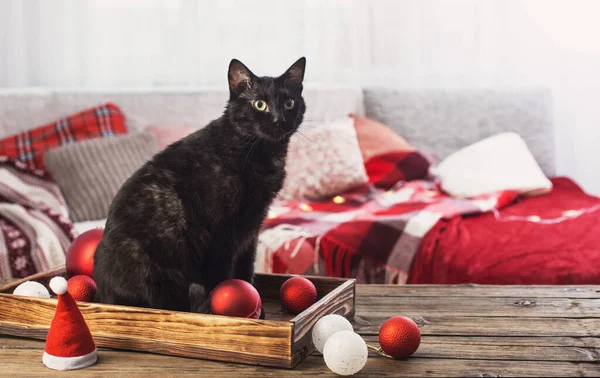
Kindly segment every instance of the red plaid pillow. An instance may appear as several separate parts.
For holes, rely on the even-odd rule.
[[[386,190],[391,188],[400,181],[406,181],[422,179],[427,176],[430,163],[425,157],[418,152],[414,151],[402,151],[398,152],[393,152],[375,156],[371,158],[364,164],[371,184],[375,186]]]
[[[45,152],[51,149],[78,141],[127,133],[124,115],[118,106],[108,103],[97,107],[91,108],[49,124],[27,131],[0,140],[0,154],[15,158],[27,164],[30,169],[40,169],[44,167],[43,160]]]

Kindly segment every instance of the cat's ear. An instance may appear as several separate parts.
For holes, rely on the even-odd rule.
[[[254,75],[243,63],[236,59],[232,59],[229,65],[228,74],[229,88],[231,93],[233,93],[237,95],[241,94],[244,90],[250,86],[254,78]]]
[[[306,64],[306,58],[302,57],[295,62],[282,76],[286,81],[295,85],[302,85]]]

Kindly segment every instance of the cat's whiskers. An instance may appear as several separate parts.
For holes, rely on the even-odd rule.
[[[318,129],[322,121],[315,121],[307,120],[309,121],[304,120],[299,127],[299,129],[315,130]]]
[[[318,130],[318,127],[312,125],[302,124],[301,124],[297,130],[297,133],[301,133],[307,138],[316,131]]]
[[[312,141],[308,136],[303,133],[301,129],[298,129],[296,132],[299,137],[300,137],[307,142],[311,143]]]
[[[322,123],[322,121],[314,120],[304,120],[302,123],[302,125],[314,125],[320,123]]]

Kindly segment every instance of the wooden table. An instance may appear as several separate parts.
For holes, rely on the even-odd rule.
[[[391,376],[600,376],[600,286],[432,286],[358,286],[357,292],[355,328],[369,344],[377,345],[377,333],[382,322],[391,316],[404,315],[411,317],[419,324],[423,337],[420,348],[414,356],[406,360],[392,360],[372,353],[358,377]],[[327,368],[322,357],[316,353],[292,370],[286,370],[114,350],[100,350],[98,363],[89,368],[68,374],[70,376],[147,377],[192,376],[263,377],[295,376],[299,377],[334,376]],[[66,376],[41,365],[44,342],[0,336],[0,377]]]

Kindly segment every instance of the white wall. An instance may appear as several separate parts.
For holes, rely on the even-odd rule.
[[[225,85],[225,70],[231,57],[239,58],[258,74],[278,74],[302,54],[308,58],[307,80],[326,84],[389,85],[414,88],[440,88],[541,86],[553,89],[559,173],[573,177],[589,191],[600,195],[600,175],[595,172],[600,156],[600,48],[600,0],[289,0],[220,1],[134,0],[7,0],[0,3],[0,86],[72,86]]]

